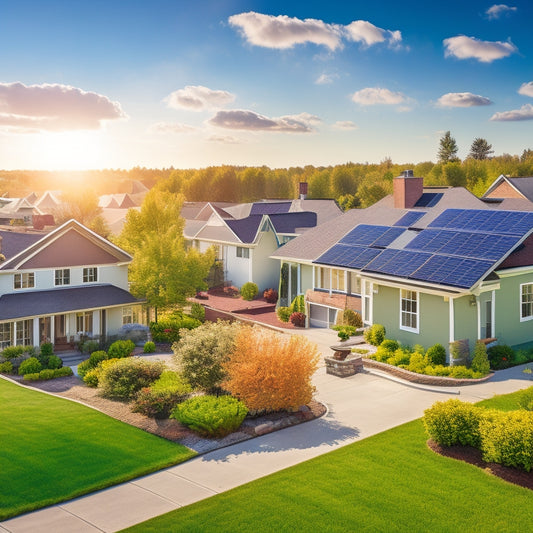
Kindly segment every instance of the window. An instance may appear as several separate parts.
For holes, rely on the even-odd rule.
[[[98,280],[97,275],[97,268],[95,267],[88,267],[83,269],[83,282],[86,283],[91,282],[95,282]]]
[[[33,320],[25,320],[21,321],[16,321],[16,344],[19,345],[27,345],[25,346],[33,345]]]
[[[0,348],[3,349],[7,347],[12,345],[11,334],[11,324],[9,323],[1,323],[0,326]]]
[[[55,270],[55,284],[56,286],[65,285],[69,285],[70,283],[70,269],[57,269],[59,270]]]
[[[329,269],[322,267],[315,267],[315,287],[319,289],[330,290],[330,274]]]
[[[236,256],[242,258],[249,258],[249,252],[250,252],[249,248],[240,247],[236,247]]]
[[[123,325],[127,324],[140,323],[139,318],[139,307],[127,306],[122,308],[122,323]]]
[[[419,309],[418,302],[418,292],[402,289],[400,292],[400,329],[417,333],[419,332],[418,323],[418,313]]]
[[[90,310],[89,312],[81,312],[76,314],[76,331],[80,334],[85,334],[92,335],[93,325],[93,314]]]
[[[521,313],[520,317],[521,321],[529,320],[533,319],[533,283],[526,284],[521,284]]]
[[[331,269],[331,289],[335,291],[345,292],[345,271],[336,269]]]
[[[34,273],[32,272],[30,273],[22,273],[14,275],[14,289],[34,288],[35,284]]]
[[[346,292],[345,271],[337,269],[332,269],[321,267],[316,267],[315,274],[315,288],[319,289],[342,292]]]
[[[349,293],[351,294],[355,294],[360,295],[361,293],[361,278],[354,272],[349,272],[348,274],[349,286]]]

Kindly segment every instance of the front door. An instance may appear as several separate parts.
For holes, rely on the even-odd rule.
[[[67,342],[66,323],[66,315],[55,315],[54,320],[54,344],[63,344]]]

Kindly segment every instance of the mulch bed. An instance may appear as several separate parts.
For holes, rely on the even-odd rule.
[[[428,440],[427,445],[433,451],[443,456],[463,461],[483,469],[487,473],[498,477],[506,481],[528,489],[533,490],[533,471],[527,472],[517,468],[504,466],[496,463],[488,463],[483,461],[481,451],[473,447],[467,446],[453,446],[447,447],[439,445],[432,440]]]
[[[59,396],[71,399],[92,407],[116,419],[171,441],[182,443],[188,446],[194,445],[203,440],[195,433],[174,419],[155,419],[147,417],[139,413],[133,413],[128,403],[106,399],[98,394],[98,389],[88,387],[78,378],[74,376],[60,378],[44,381],[23,381],[23,377],[10,375],[9,378],[31,388],[38,389]],[[262,433],[267,433],[293,425],[317,418],[325,414],[327,408],[322,404],[313,400],[303,409],[295,413],[281,412],[271,413],[254,418],[246,418],[239,430],[241,437],[237,440],[244,440],[258,436],[255,431],[256,426],[269,426],[272,421],[271,428],[266,428]],[[227,437],[223,439],[210,439],[208,445],[203,447],[208,451],[226,446],[232,439]]]

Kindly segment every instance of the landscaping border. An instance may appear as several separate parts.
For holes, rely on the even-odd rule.
[[[409,382],[426,385],[450,387],[472,385],[484,382],[489,380],[493,377],[494,372],[489,373],[488,375],[481,378],[457,378],[442,376],[431,376],[417,373],[401,368],[371,359],[363,357],[363,368],[371,368],[385,372]]]

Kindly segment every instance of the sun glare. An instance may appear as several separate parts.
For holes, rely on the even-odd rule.
[[[103,168],[107,150],[104,135],[101,131],[78,131],[76,132],[52,133],[43,133],[36,139],[32,156],[35,168],[46,170],[81,170]]]

